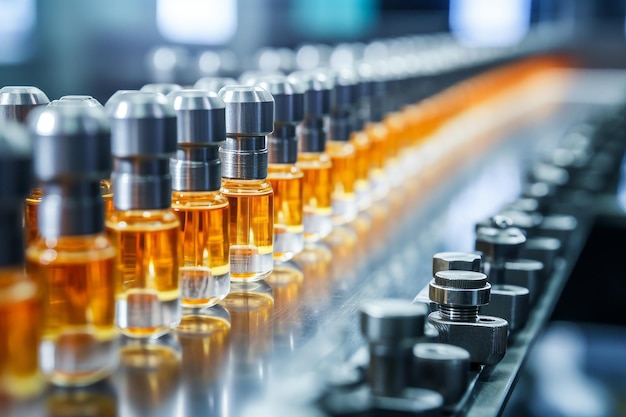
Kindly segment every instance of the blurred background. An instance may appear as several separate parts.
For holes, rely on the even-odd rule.
[[[188,86],[203,76],[237,76],[245,71],[259,69],[289,71],[317,66],[332,59],[332,46],[344,43],[360,54],[376,54],[376,40],[416,34],[450,34],[460,42],[476,48],[515,45],[534,27],[546,27],[551,35],[559,38],[559,49],[572,52],[582,67],[626,70],[626,44],[625,34],[626,0],[217,0],[0,0],[0,85],[33,85],[42,89],[51,99],[70,94],[89,94],[103,103],[118,89],[137,89],[150,82],[174,82]],[[626,225],[621,211],[617,210],[598,221],[550,323],[528,359],[524,377],[520,381],[505,412],[505,416],[597,416],[626,415],[626,315],[622,306],[626,296],[621,258],[626,251]],[[602,287],[589,293],[589,284],[602,279]]]
[[[558,26],[560,34],[569,37],[568,47],[584,50],[590,64],[601,66],[621,66],[625,60],[622,50],[624,42],[624,1],[617,0],[413,0],[112,0],[105,2],[94,0],[0,0],[0,79],[3,85],[36,85],[54,99],[66,94],[89,94],[104,102],[115,90],[137,88],[148,82],[174,81],[183,84],[193,83],[202,75],[232,75],[251,69],[276,67],[278,59],[282,68],[311,64],[315,57],[308,56],[306,48],[299,56],[284,55],[276,58],[276,48],[289,48],[292,52],[307,44],[332,45],[343,43],[366,43],[378,39],[407,35],[451,32],[464,42],[486,47],[490,43],[516,43],[533,25]],[[262,55],[265,48],[273,48],[268,54]]]

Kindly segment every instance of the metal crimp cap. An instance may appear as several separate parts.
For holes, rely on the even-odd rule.
[[[268,138],[268,157],[270,163],[288,164],[292,164],[297,161],[298,149],[298,141],[296,133],[297,124],[303,120],[304,116],[304,89],[301,83],[294,79],[281,75],[270,75],[249,81],[252,83],[263,88],[271,93],[274,98],[275,104],[275,113],[274,130]]]
[[[43,182],[53,182],[93,180],[101,180],[109,177],[112,165],[111,152],[111,141],[109,123],[103,107],[92,106],[80,101],[60,102],[34,109],[27,119],[35,150],[33,166],[36,179]]]
[[[453,306],[476,306],[489,304],[491,286],[487,281],[487,276],[480,272],[456,270],[449,271],[440,271],[436,273],[434,278],[429,285],[429,296],[432,301],[439,304]]]
[[[460,270],[480,272],[481,262],[481,256],[475,253],[457,252],[440,252],[433,255],[432,274],[433,272],[433,278],[437,272],[449,270]]]
[[[59,98],[58,101],[67,102],[65,101],[78,102],[83,103],[92,106],[99,107],[103,107],[99,101],[93,97],[89,95],[66,95]]]
[[[117,158],[145,157],[150,158],[167,158],[176,151],[176,113],[165,96],[159,93],[134,91],[130,91],[119,96],[107,109],[111,125],[112,155]]]
[[[32,143],[26,128],[13,121],[0,122],[0,179],[0,208],[8,208],[12,210],[18,211],[31,186],[32,152]]]
[[[216,93],[221,89],[226,86],[231,85],[235,85],[239,84],[237,80],[233,78],[229,77],[202,77],[194,83],[194,88]]]
[[[177,141],[179,145],[183,145],[190,146],[194,145],[203,146],[224,141],[226,133],[225,124],[225,105],[221,98],[218,97],[216,93],[198,89],[182,89],[168,94],[168,100],[176,113],[177,121]]]
[[[363,335],[370,343],[391,344],[398,344],[403,342],[407,339],[415,339],[423,336],[424,332],[425,319],[427,315],[427,308],[424,304],[413,303],[408,300],[391,298],[387,299],[369,300],[362,304],[360,314],[361,331]]]
[[[274,115],[274,100],[271,94],[263,88],[256,86],[233,85],[223,87],[219,90],[218,95],[224,102],[226,107],[226,131],[228,136],[265,136],[273,131]]]
[[[181,90],[184,88],[180,85],[175,83],[150,83],[146,84],[140,88],[140,91],[147,92],[153,92],[162,94],[166,96],[172,92]]]
[[[305,90],[304,97],[304,109],[305,117],[312,117],[310,116],[322,117],[330,113],[331,97],[331,92],[333,88],[333,79],[327,74],[322,71],[316,70],[303,70],[292,72],[288,77],[301,84]]]
[[[25,123],[29,112],[35,107],[48,104],[50,100],[43,91],[36,87],[32,86],[5,86],[0,89],[0,121],[6,120],[15,121],[21,123]]]
[[[226,131],[227,137],[223,145],[220,149],[220,157],[222,161],[222,176],[227,178],[246,179],[265,179],[267,175],[268,153],[266,135],[272,132],[274,128],[274,100],[271,94],[261,87],[255,86],[232,85],[223,87],[217,95],[224,101],[226,108]]]

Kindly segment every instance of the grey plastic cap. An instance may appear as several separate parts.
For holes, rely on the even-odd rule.
[[[111,125],[112,157],[123,158],[143,157],[152,158],[169,158],[176,150],[176,113],[165,96],[159,93],[131,91],[119,96],[107,109]]]
[[[14,121],[20,123],[25,123],[30,111],[36,107],[48,104],[50,100],[44,92],[38,88],[33,86],[5,86],[0,89],[0,121]]]
[[[267,91],[273,96],[275,103],[275,123],[298,123],[302,121],[304,117],[304,86],[297,79],[279,75],[273,75],[269,76],[264,76],[260,77],[254,81],[254,85],[260,86]]]
[[[205,146],[212,143],[218,143],[224,141],[226,133],[225,126],[225,105],[221,98],[218,97],[216,93],[198,89],[182,89],[168,94],[168,100],[176,113],[177,121],[177,141],[179,145],[192,145]]]
[[[319,70],[303,70],[293,72],[288,76],[295,81],[300,83],[305,90],[304,107],[305,116],[312,116],[321,117],[330,113],[331,97],[331,92],[333,88],[333,78],[328,74]]]

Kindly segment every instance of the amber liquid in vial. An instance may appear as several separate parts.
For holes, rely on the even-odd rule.
[[[85,385],[101,379],[111,373],[116,365],[116,334],[114,326],[115,302],[113,270],[115,249],[106,235],[103,233],[85,236],[67,236],[54,239],[39,238],[26,249],[26,269],[42,288],[43,300],[43,329],[40,353],[41,367],[55,385]]]
[[[259,280],[270,274],[273,268],[273,242],[274,238],[273,223],[273,191],[271,186],[266,180],[235,180],[223,179],[221,192],[228,200],[230,207],[229,232],[230,244],[230,271],[231,281],[254,281]]]
[[[370,178],[371,157],[372,149],[369,137],[365,132],[361,131],[355,133],[350,140],[355,149],[355,174],[356,178],[354,187],[356,195],[358,209],[362,211],[367,209],[371,204]]]
[[[175,191],[172,195],[172,208],[180,220],[180,241],[182,245],[183,259],[179,271],[181,295],[180,300],[182,306],[191,308],[212,306],[224,298],[228,294],[230,287],[229,264],[229,207],[228,200],[221,193],[214,191],[199,192]]]
[[[181,315],[179,300],[179,270],[182,252],[179,240],[179,219],[169,208],[162,210],[138,210],[116,211],[109,216],[106,222],[106,227],[117,250],[115,266],[116,324],[119,330],[128,337],[145,338],[153,338],[164,334],[179,323]]]
[[[387,129],[384,124],[380,123],[369,124],[366,128],[366,132],[371,142],[370,157],[371,180],[372,194],[373,200],[383,200],[387,195],[389,191],[389,182],[385,171],[387,159],[389,155],[389,151],[386,147]]]
[[[303,181],[304,175],[300,168],[291,164],[269,164],[267,181],[271,184],[274,194],[274,259],[280,261],[287,261],[302,250],[304,245],[303,204]]]
[[[314,153],[299,152],[297,166],[303,171],[303,211],[304,237],[306,241],[311,242],[317,241],[327,236],[331,232],[333,227],[332,220],[332,188],[331,173],[332,163],[328,155],[324,153]]]
[[[335,225],[340,225],[348,223],[356,217],[358,211],[357,206],[355,190],[356,174],[356,152],[354,147],[350,142],[336,141],[329,141],[326,148],[332,163],[331,174],[332,184],[332,213],[333,221]]]
[[[14,267],[0,269],[0,398],[5,397],[20,399],[34,397],[44,389],[44,380],[39,368],[39,348],[41,333],[42,308],[41,293],[36,283],[24,272],[23,267]]]
[[[37,239],[39,235],[38,230],[38,207],[42,197],[42,190],[39,188],[33,188],[26,199],[24,223],[25,235],[24,242],[27,245]],[[113,211],[112,187],[110,179],[103,179],[100,183],[100,187],[105,206],[105,213],[107,215]]]

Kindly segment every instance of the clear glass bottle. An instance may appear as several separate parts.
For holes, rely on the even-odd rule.
[[[258,86],[229,85],[220,89],[218,95],[226,104],[226,140],[220,149],[220,158],[222,162],[222,194],[228,199],[230,207],[229,229],[230,237],[230,271],[231,281],[253,281],[262,279],[271,273],[273,265],[274,217],[273,189],[267,179],[267,150],[266,135],[273,131],[274,113],[274,100],[270,93]]]
[[[0,207],[0,284],[0,398],[25,399],[34,397],[43,391],[45,381],[40,371],[39,362],[39,349],[42,326],[42,289],[32,277],[24,271],[23,233],[21,220],[23,215],[23,199],[31,186],[30,177],[32,166],[32,151],[26,129],[13,122],[3,122],[0,132],[0,179],[3,183],[0,187],[0,199],[4,202]]]
[[[332,163],[326,151],[326,140],[327,132],[326,119],[330,111],[330,97],[333,84],[330,76],[322,71],[297,71],[290,74],[289,79],[301,84],[304,91],[304,119],[297,127],[296,131],[299,142],[298,156],[296,166],[303,171],[303,214],[304,236],[305,242],[315,242],[329,235],[333,229],[332,214],[332,188],[331,173]]]
[[[115,163],[111,177],[113,185],[113,212],[107,216],[106,228],[117,251],[115,262],[116,325],[119,331],[128,337],[141,338],[156,338],[166,333],[180,322],[181,314],[179,282],[179,269],[182,258],[182,247],[179,233],[180,223],[178,217],[171,209],[171,181],[169,159],[176,150],[176,114],[164,95],[158,93],[130,91],[119,96],[107,109],[112,130],[112,152]]]
[[[43,331],[40,351],[41,367],[52,383],[63,386],[84,385],[100,380],[112,373],[116,366],[117,336],[114,326],[115,301],[113,269],[116,250],[104,230],[104,204],[99,185],[100,179],[110,171],[111,157],[104,149],[110,149],[109,124],[103,108],[90,106],[80,102],[69,102],[62,106],[49,106],[35,110],[29,117],[29,125],[34,141],[34,176],[42,188],[42,198],[38,206],[38,237],[26,247],[26,269],[41,285],[43,297]]]
[[[192,89],[183,89],[169,94],[168,99],[177,113],[178,149],[175,157],[170,160],[170,167],[172,174],[172,208],[179,218],[183,257],[180,272],[181,306],[194,310],[184,311],[185,315],[197,313],[196,308],[207,307],[215,304],[226,297],[230,289],[229,231],[230,207],[227,198],[220,193],[221,181],[221,164],[219,158],[219,144],[225,140],[225,104],[215,93]]]
[[[272,187],[274,194],[274,259],[279,262],[284,262],[289,260],[303,249],[304,244],[303,203],[303,181],[304,175],[301,169],[295,165],[298,157],[298,141],[296,133],[297,124],[303,120],[304,89],[301,83],[296,80],[280,75],[259,75],[255,78],[251,79],[250,83],[260,86],[272,94],[275,104],[274,131],[268,136],[268,181]]]

